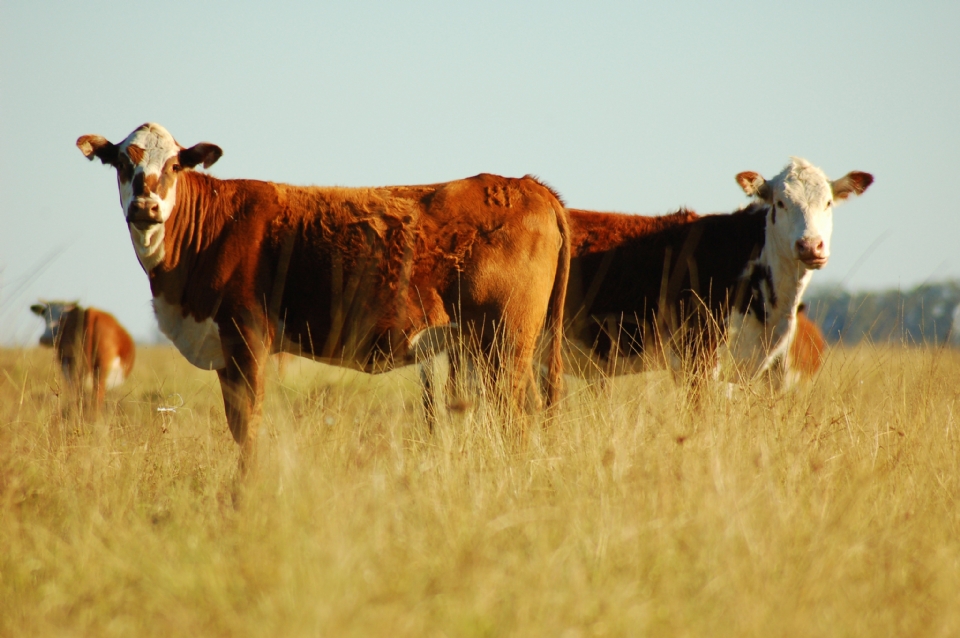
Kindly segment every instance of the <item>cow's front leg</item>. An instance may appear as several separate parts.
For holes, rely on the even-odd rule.
[[[241,476],[245,476],[255,469],[256,455],[256,443],[260,419],[264,385],[264,370],[268,349],[262,337],[256,336],[256,331],[239,329],[235,331],[221,331],[226,367],[217,371],[221,386],[227,422],[234,439],[240,446],[239,468]]]

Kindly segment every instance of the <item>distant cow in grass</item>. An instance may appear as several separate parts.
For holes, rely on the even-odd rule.
[[[148,275],[160,329],[193,365],[218,372],[230,431],[241,447],[240,466],[243,472],[253,458],[262,401],[265,356],[271,352],[283,351],[371,373],[383,372],[435,353],[449,334],[458,333],[475,342],[498,376],[507,379],[510,402],[516,406],[540,404],[533,385],[532,356],[550,306],[551,320],[550,398],[556,398],[561,383],[560,340],[570,252],[566,212],[554,192],[532,177],[507,178],[486,174],[441,184],[371,188],[300,187],[254,180],[221,180],[190,169],[215,163],[223,151],[209,142],[184,149],[161,125],[145,123],[117,145],[93,134],[80,137],[76,143],[85,156],[116,168],[123,212],[141,265]]]
[[[99,411],[102,406],[106,391],[122,384],[131,372],[135,357],[135,347],[132,338],[111,314],[92,308],[83,308],[74,302],[43,302],[31,306],[31,311],[45,320],[45,330],[40,339],[40,343],[54,348],[62,370],[65,382],[77,392],[92,391],[94,408]]]
[[[754,172],[742,172],[735,178],[744,191],[758,200],[733,213],[701,216],[685,210],[667,216],[651,217],[570,210],[574,251],[567,315],[571,323],[570,336],[604,370],[614,373],[642,369],[642,365],[667,361],[675,368],[693,372],[695,383],[717,370],[719,343],[727,341],[743,381],[764,373],[786,349],[796,328],[796,309],[814,271],[825,266],[830,255],[833,205],[866,190],[873,180],[869,173],[852,172],[834,182],[805,160],[794,158],[780,174],[768,181]]]

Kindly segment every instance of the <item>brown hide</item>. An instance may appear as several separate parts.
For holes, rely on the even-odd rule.
[[[645,354],[661,356],[664,341],[683,333],[683,354],[709,351],[717,342],[729,307],[763,313],[763,307],[752,308],[752,288],[762,282],[741,279],[748,261],[758,256],[764,244],[766,205],[754,204],[736,213],[701,216],[685,209],[666,216],[640,216],[569,209],[573,238],[573,255],[567,305],[568,334],[605,362],[607,371],[616,372],[612,364],[620,357]]]
[[[241,449],[241,469],[245,472],[253,455],[263,387],[262,363],[267,352],[283,350],[374,373],[414,362],[416,337],[423,329],[456,323],[489,360],[491,369],[510,380],[513,404],[540,403],[533,391],[532,356],[550,305],[552,342],[549,399],[557,399],[561,382],[560,348],[563,308],[569,264],[569,235],[565,209],[552,191],[531,177],[515,179],[483,174],[467,179],[434,185],[373,188],[298,187],[252,180],[222,180],[185,170],[178,177],[175,206],[165,228],[165,258],[148,273],[152,292],[199,322],[212,317],[218,327],[227,368],[219,370],[229,426]]]
[[[532,178],[510,179],[487,174],[444,184],[417,187],[357,188],[298,187],[251,180],[218,180],[200,173],[184,172],[177,183],[177,206],[166,225],[165,260],[149,273],[152,294],[180,307],[199,322],[212,316],[223,332],[234,331],[237,318],[257,318],[262,342],[273,342],[275,350],[286,349],[375,373],[409,361],[410,339],[424,328],[450,322],[488,324],[504,318],[525,330],[542,325],[557,266],[561,238],[557,223],[564,209],[552,192]],[[486,329],[484,341],[493,335]]]
[[[825,338],[816,324],[810,319],[805,310],[805,306],[801,304],[800,308],[798,308],[796,330],[787,359],[787,368],[789,372],[795,373],[799,379],[810,379],[821,367],[826,346]]]
[[[128,377],[134,364],[135,348],[132,338],[111,314],[92,308],[75,307],[62,315],[58,335],[54,346],[64,374],[80,393],[88,381],[92,381],[94,406],[98,411],[104,402],[107,378],[113,361],[119,357],[124,379]]]

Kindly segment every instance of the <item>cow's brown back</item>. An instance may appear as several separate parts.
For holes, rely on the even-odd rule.
[[[543,323],[543,310],[554,286],[563,238],[557,219],[566,222],[565,211],[551,190],[531,178],[506,178],[487,174],[443,184],[362,189],[348,188],[297,187],[250,180],[219,180],[192,172],[181,176],[177,199],[204,199],[203,218],[187,224],[181,215],[168,224],[167,254],[175,256],[149,273],[154,295],[176,303],[197,319],[214,316],[220,324],[262,307],[278,321],[278,333],[270,336],[277,348],[374,372],[405,362],[412,336],[429,327],[450,323],[491,324],[508,315],[525,326]],[[211,244],[188,245],[203,234]],[[492,337],[492,330],[476,329],[483,339]],[[246,202],[239,210],[230,207],[237,200]]]

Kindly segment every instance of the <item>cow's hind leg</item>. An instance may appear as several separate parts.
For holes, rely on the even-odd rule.
[[[486,379],[489,388],[496,391],[504,400],[506,407],[518,415],[537,413],[544,407],[533,366],[533,357],[536,345],[526,340],[517,340],[505,334],[503,339],[496,340],[488,350],[489,354],[483,364],[486,373],[480,376]]]

